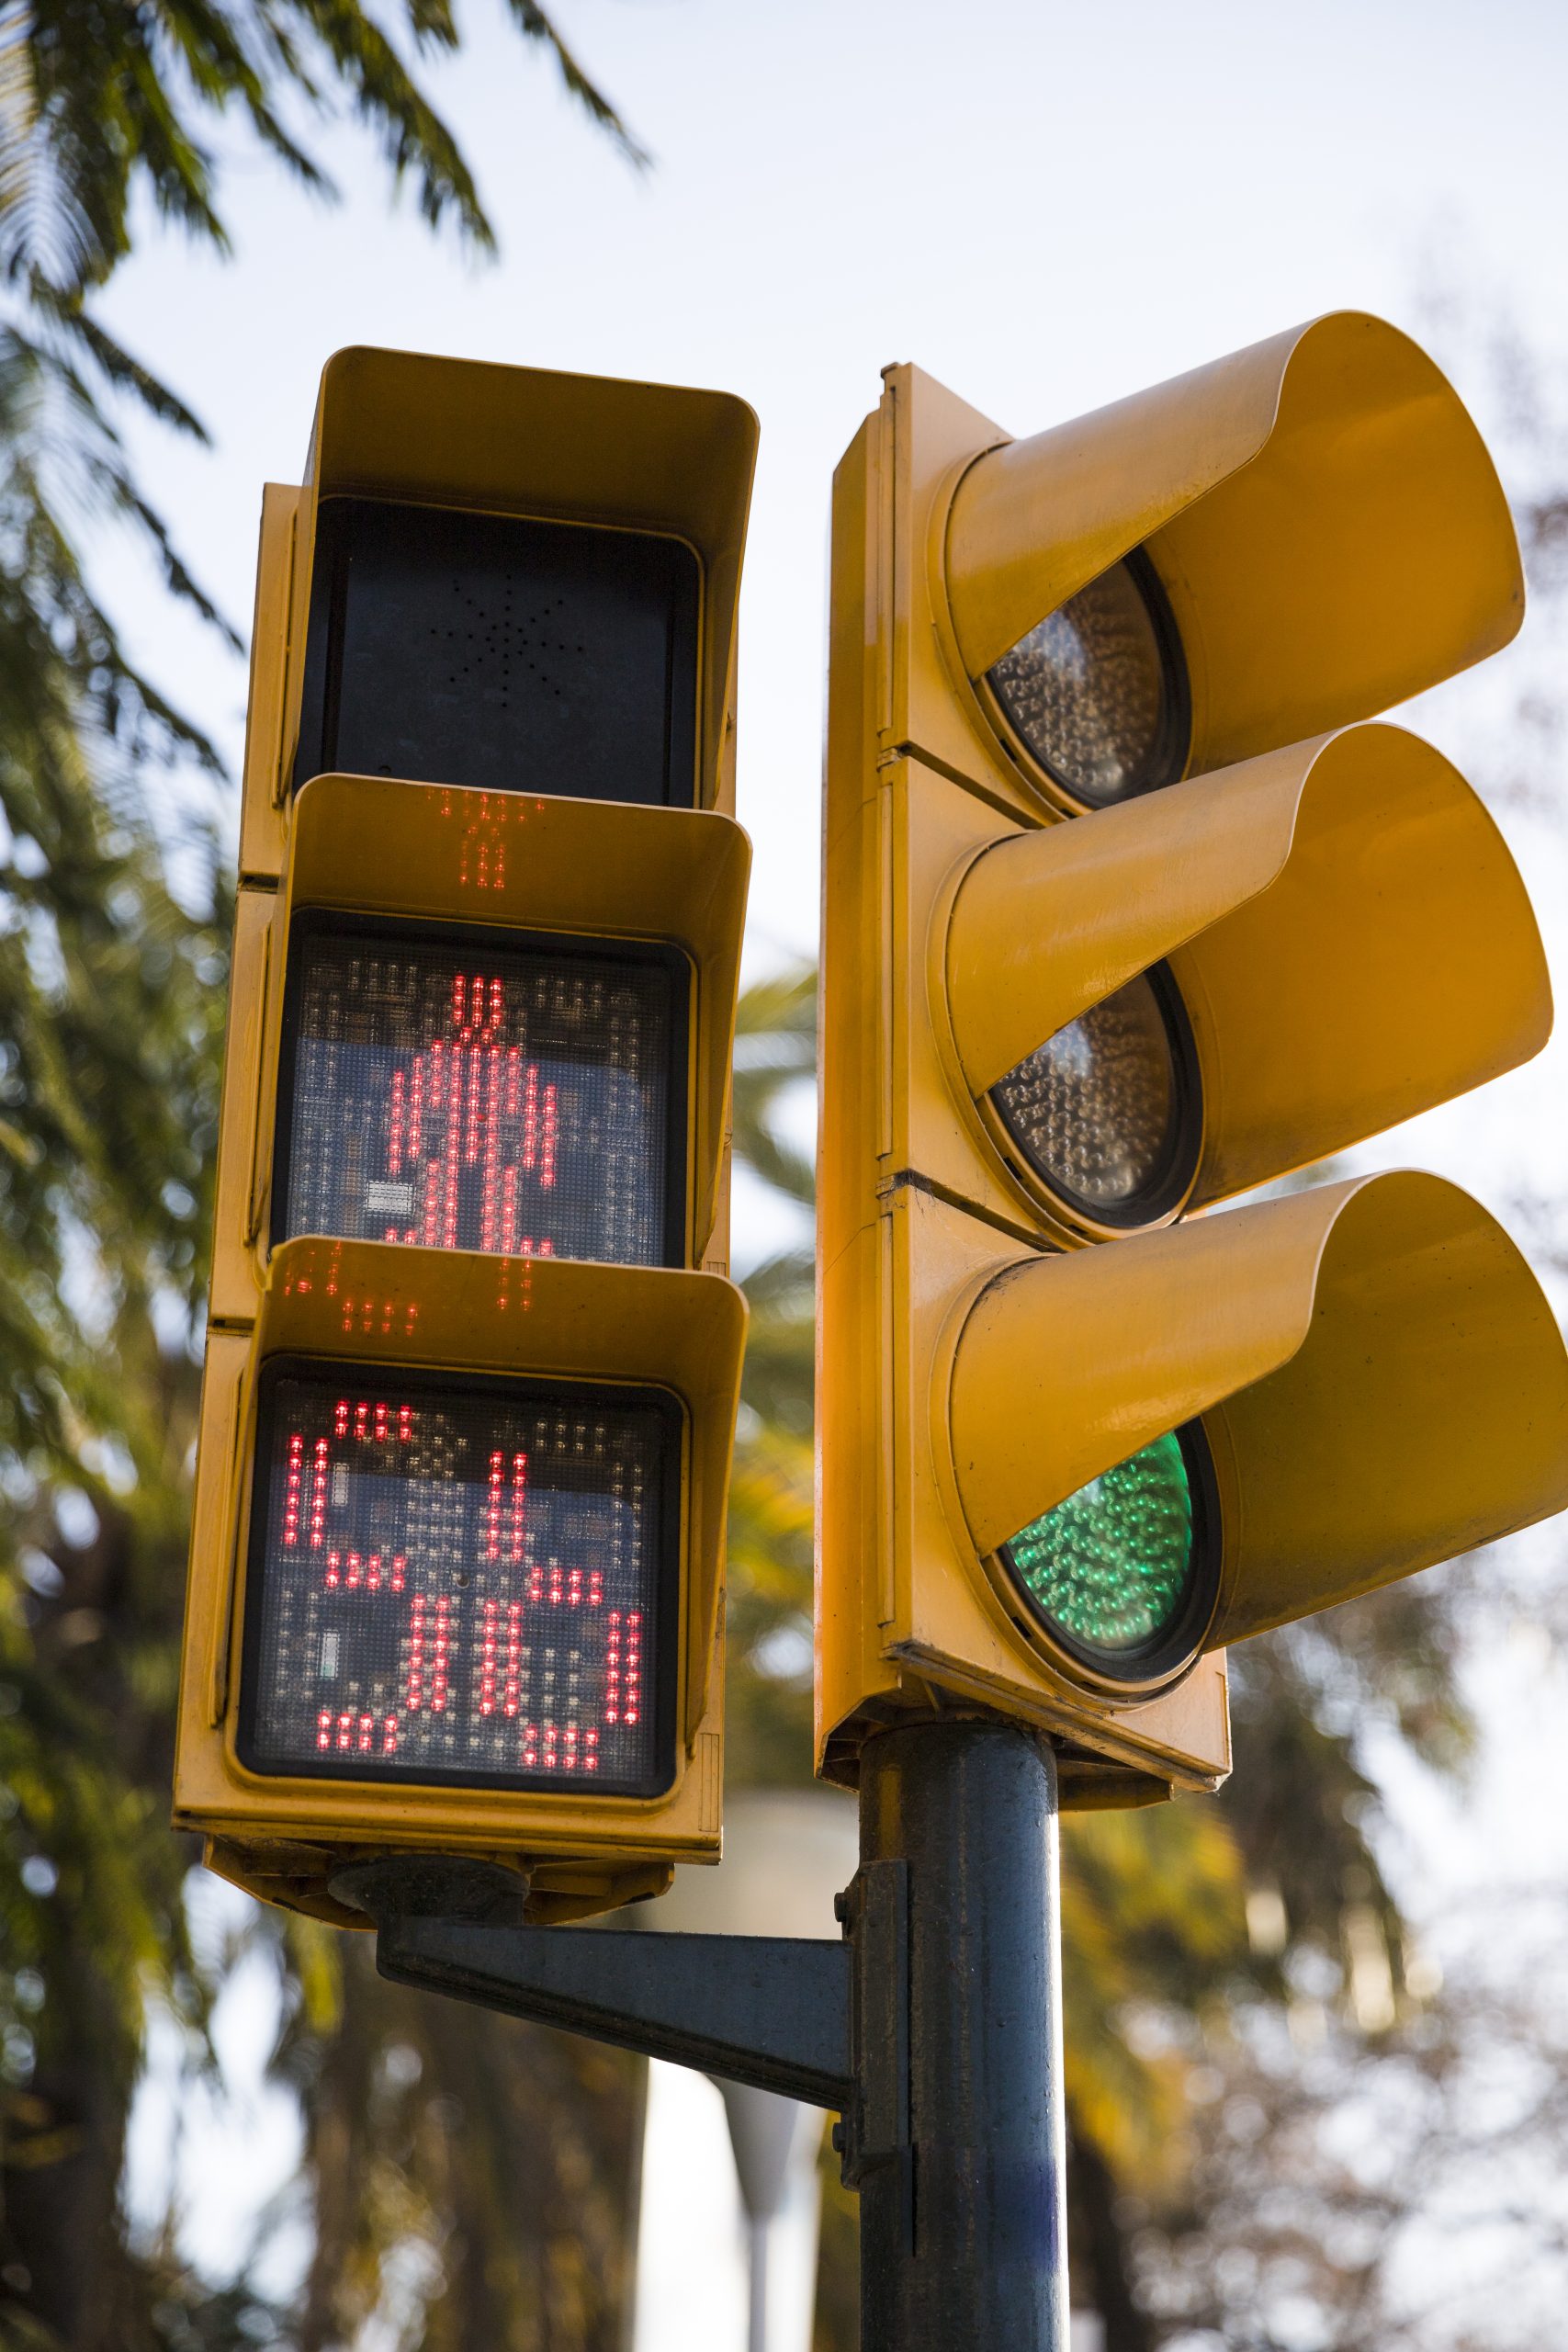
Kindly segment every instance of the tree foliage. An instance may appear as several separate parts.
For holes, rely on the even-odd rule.
[[[231,894],[211,814],[219,764],[209,743],[133,663],[92,584],[91,552],[105,527],[128,532],[171,592],[231,639],[132,474],[121,433],[128,412],[204,439],[178,394],[97,322],[93,299],[130,251],[139,206],[226,252],[216,139],[238,118],[276,164],[325,197],[333,190],[308,131],[346,107],[377,137],[394,180],[411,179],[424,220],[484,250],[495,242],[467,162],[410,64],[458,42],[451,0],[410,0],[393,31],[361,0],[0,0],[0,1341],[7,1378],[0,1391],[0,2345],[226,2348],[282,2322],[243,2278],[220,2290],[187,2271],[172,2228],[133,2243],[121,2209],[124,2132],[154,2009],[194,2070],[211,2067],[209,2019],[224,1969],[194,1951],[183,1894],[193,1851],[165,1826]],[[367,2110],[430,2156],[403,2198],[408,2213],[457,2215],[439,2256],[450,2326],[504,2316],[517,2343],[607,2344],[625,2282],[622,2237],[568,2245],[547,2175],[623,2213],[636,2100],[611,2068],[498,2040],[491,2066],[436,2020],[425,2065],[471,2093],[479,2127],[461,2130],[453,2089],[378,2093]],[[389,2234],[386,2169],[371,2165],[357,2194],[339,2166],[351,2103],[384,2058],[368,2038],[399,2019],[341,1988],[339,1958],[270,1923],[286,2024],[279,2061],[300,2082],[321,2223],[301,2327],[327,2342],[367,2304],[366,2233]],[[518,34],[553,58],[569,92],[634,161],[641,152],[534,0],[511,0]],[[509,2139],[482,2128],[520,2079]],[[524,2308],[547,2313],[532,2338],[511,2324]]]

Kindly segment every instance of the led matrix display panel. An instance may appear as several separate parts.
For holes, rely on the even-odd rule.
[[[572,1391],[528,1381],[367,1380],[367,1368],[279,1359],[264,1371],[248,1581],[240,1741],[243,1761],[264,1773],[653,1794],[668,1784],[671,1768],[681,1416],[672,1397],[654,1390]]]
[[[326,912],[297,916],[291,932],[274,1183],[273,1243],[304,1233],[446,1248],[643,1265],[683,1262],[684,1134],[674,1109],[683,1110],[688,969],[672,949],[581,951],[569,942],[522,944],[516,933],[456,934],[439,924],[385,931]]]
[[[682,806],[694,805],[699,562],[687,546],[658,536],[342,497],[323,500],[318,514],[295,788],[316,774],[337,771],[509,791]]]

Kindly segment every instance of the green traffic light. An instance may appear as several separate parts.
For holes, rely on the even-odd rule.
[[[1180,1437],[1170,1431],[1078,1489],[1013,1537],[1002,1555],[1036,1610],[1076,1647],[1115,1659],[1148,1646],[1173,1625],[1186,1605],[1193,1577],[1194,1505],[1190,1476]]]

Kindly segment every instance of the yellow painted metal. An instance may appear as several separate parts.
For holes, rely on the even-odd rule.
[[[250,658],[250,673],[242,786],[239,865],[241,876],[274,877],[281,871],[287,835],[283,729],[290,672],[290,627],[293,605],[293,576],[302,492],[296,486],[268,484],[264,487]]]
[[[1215,1453],[1224,1538],[1220,1600],[1205,1646],[1217,1646],[1349,1599],[1558,1511],[1568,1505],[1568,1354],[1546,1298],[1515,1245],[1479,1204],[1439,1178],[1406,1171],[1317,1188],[1101,1250],[1015,1263],[981,1290],[952,1341],[950,1385],[933,1416],[951,1435],[953,1473],[964,1528],[977,1555],[987,1558],[1033,1520],[1163,1432],[1201,1416]]]
[[[881,752],[877,600],[886,486],[885,416],[872,419],[840,466],[835,491],[820,1043],[823,1109],[818,1147],[817,1756],[826,1776],[852,1785],[862,1740],[878,1724],[942,1708],[999,1711],[1048,1730],[1061,1753],[1064,1799],[1072,1805],[1134,1803],[1216,1784],[1230,1766],[1223,1660],[1204,1658],[1178,1690],[1145,1700],[1104,1701],[1063,1677],[1007,1604],[968,1544],[933,1436],[930,1385],[956,1302],[1020,1256],[1021,1238],[1038,1230],[1036,1213],[999,1169],[992,1182],[993,1218],[965,1213],[939,1197],[944,1173],[962,1190],[987,1148],[976,1118],[970,1136],[954,1112],[962,1103],[940,1058],[928,989],[934,910],[982,848],[1009,829],[995,807],[924,764]],[[916,1176],[906,1148],[913,1134],[944,1137],[947,1153]]]
[[[1077,1261],[1043,1260],[988,1226],[910,1184],[890,1190],[878,1217],[822,1271],[821,1309],[830,1346],[851,1359],[837,1365],[829,1388],[840,1418],[824,1429],[818,1574],[817,1707],[818,1770],[852,1784],[867,1732],[912,1714],[997,1711],[1048,1732],[1060,1755],[1064,1802],[1071,1805],[1144,1803],[1180,1789],[1213,1789],[1230,1769],[1224,1660],[1202,1657],[1176,1689],[1113,1696],[1091,1690],[1050,1653],[1021,1600],[994,1577],[971,1541],[955,1496],[946,1422],[946,1374],[964,1314],[985,1286],[1022,1261],[1032,1269]],[[1085,1258],[1089,1264],[1120,1253],[1100,1251]]]
[[[722,1531],[745,1311],[728,1280],[729,1060],[750,845],[734,822],[736,605],[758,430],[753,412],[730,395],[357,348],[337,354],[323,374],[303,486],[268,485],[264,496],[241,826],[241,876],[222,1105],[211,1317],[202,1407],[179,1737],[176,1818],[208,1833],[209,1864],[261,1895],[353,1925],[326,1885],[344,1855],[409,1847],[479,1853],[527,1868],[531,1917],[564,1917],[661,1890],[675,1859],[713,1860],[722,1820]],[[256,1376],[263,1360],[283,1348],[381,1362],[663,1385],[685,1406],[682,1589],[681,1755],[672,1790],[652,1804],[288,1781],[246,1774],[233,1749],[233,1712]],[[688,1271],[611,1267],[302,1239],[267,1256],[273,1130],[290,914],[304,906],[675,944],[693,967],[688,1098]],[[291,791],[319,509],[340,495],[673,537],[693,549],[701,571],[693,808],[584,804],[550,794],[486,794],[397,778],[321,777]]]
[[[211,1333],[205,1380],[175,1763],[175,1819],[218,1841],[217,1864],[260,1893],[336,1917],[325,1883],[346,1854],[416,1849],[487,1854],[535,1871],[538,1916],[566,1916],[559,1906],[597,1907],[648,1891],[670,1861],[716,1858],[720,1831],[722,1602],[725,1505],[745,1325],[744,1297],[728,1280],[705,1272],[500,1258],[303,1238],[276,1251],[254,1331]],[[373,1363],[665,1387],[681,1401],[684,1420],[678,1766],[670,1792],[652,1801],[378,1784],[254,1774],[239,1761],[235,1741],[258,1372],[278,1353]]]
[[[218,1322],[247,1322],[255,1316],[267,1253],[270,1172],[289,934],[293,915],[306,907],[675,944],[689,957],[694,978],[689,1018],[688,1155],[693,1174],[687,1220],[687,1261],[725,1272],[727,1238],[720,1227],[727,1188],[729,1075],[750,854],[749,838],[732,818],[716,812],[494,793],[371,777],[319,776],[299,793],[282,891],[240,891],[219,1156],[211,1316]]]
[[[323,498],[348,495],[665,535],[684,541],[697,556],[702,572],[695,805],[733,810],[734,689],[739,582],[758,435],[755,413],[731,394],[355,346],[333,355],[322,374],[303,487],[269,486],[265,500],[242,831],[242,874],[262,879],[281,874],[288,830],[288,788],[297,745],[318,506]]]
[[[996,426],[912,368],[896,368],[835,480],[824,833],[818,1216],[817,1758],[825,1775],[852,1784],[867,1733],[910,1713],[989,1709],[1040,1725],[1063,1755],[1067,1802],[1123,1804],[1216,1784],[1229,1768],[1223,1641],[1319,1608],[1562,1506],[1568,1453],[1563,1350],[1523,1262],[1484,1213],[1435,1180],[1400,1176],[1103,1242],[1056,1207],[1007,1148],[985,1091],[1057,1028],[1156,960],[1168,959],[1191,1014],[1206,1119],[1191,1206],[1300,1165],[1490,1077],[1537,1050],[1551,1019],[1538,932],[1507,853],[1475,796],[1437,752],[1391,727],[1341,725],[1501,644],[1517,623],[1517,558],[1491,467],[1452,391],[1405,340],[1371,321],[1332,321],[1019,451]],[[984,645],[965,600],[976,567],[1019,559],[996,606],[1047,563],[1055,602],[1149,537],[1195,666],[1195,767],[1231,763],[1122,808],[1065,819],[973,680]],[[1211,1646],[1164,1685],[1116,1690],[1055,1648],[998,1565],[995,1548],[1064,1494],[1192,1414],[1212,1434],[1228,1547]],[[1243,584],[1270,624],[1249,646]],[[1406,608],[1372,623],[1410,571]]]
[[[1516,632],[1523,613],[1523,582],[1507,504],[1482,438],[1451,387],[1418,346],[1382,321],[1349,311],[1322,318],[1074,422],[977,457],[957,483],[939,552],[963,675],[976,682],[1034,626],[1131,548],[1142,546],[1169,594],[1190,675],[1193,701],[1192,773],[1229,763],[1382,710],[1495,651]]]
[[[1537,924],[1517,870],[1489,813],[1460,775],[1430,746],[1390,726],[1365,724],[1041,831],[1011,831],[976,856],[956,890],[932,997],[947,1008],[967,1091],[976,1099],[1055,1033],[1155,962],[1168,956],[1194,1025],[1205,1103],[1203,1147],[1190,1204],[1222,1198],[1308,1163],[1489,1080],[1539,1052],[1551,1031],[1551,985]],[[1004,1129],[989,1125],[999,1151],[1010,1148]]]

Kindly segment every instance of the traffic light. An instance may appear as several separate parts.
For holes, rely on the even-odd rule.
[[[1452,389],[1412,342],[1375,319],[1339,314],[1018,443],[912,368],[895,368],[835,481],[824,879],[819,1190],[818,1757],[827,1776],[852,1782],[868,1733],[919,1714],[987,1710],[1041,1726],[1060,1751],[1064,1803],[1122,1804],[1217,1783],[1229,1767],[1224,1645],[1361,1593],[1561,1509],[1568,1499],[1568,1358],[1536,1282],[1495,1221],[1450,1184],[1408,1172],[1328,1184],[1217,1213],[1219,1206],[1481,1083],[1539,1051],[1551,1021],[1546,965],[1526,892],[1492,819],[1440,754],[1375,715],[1506,643],[1523,611],[1517,545],[1490,458]]]
[[[728,1274],[728,1082],[750,848],[733,816],[735,606],[756,435],[751,411],[729,396],[355,349],[325,368],[304,488],[265,492],[243,799],[241,864],[175,1779],[175,1821],[205,1833],[209,1865],[265,1897],[362,1926],[331,1889],[344,1864],[399,1851],[502,1864],[533,1919],[573,1917],[663,1889],[676,1860],[716,1858],[721,1823],[723,1524],[746,1314]]]

